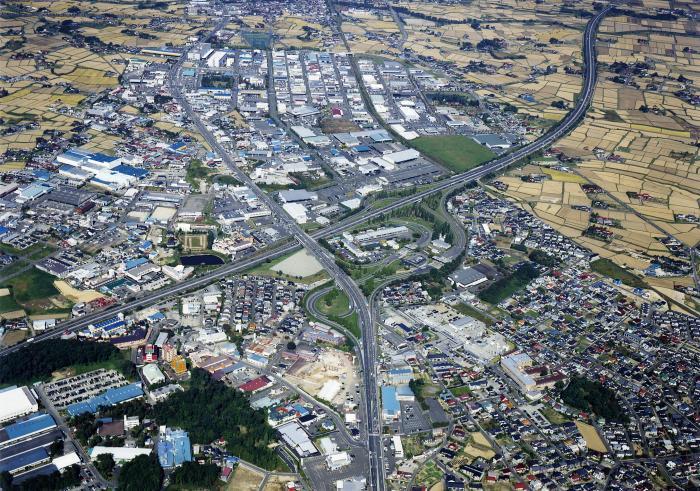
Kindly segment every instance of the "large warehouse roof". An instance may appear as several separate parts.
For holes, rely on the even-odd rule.
[[[39,408],[37,402],[30,390],[26,387],[15,387],[0,391],[0,423],[11,420],[23,415],[36,411]]]

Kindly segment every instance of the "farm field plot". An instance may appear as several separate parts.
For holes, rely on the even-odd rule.
[[[411,141],[411,145],[427,156],[433,159],[450,170],[456,173],[464,172],[494,158],[495,154],[485,147],[468,137],[460,135],[449,135],[445,136],[424,136]]]
[[[662,241],[672,236],[688,248],[700,243],[700,226],[682,217],[700,216],[700,152],[697,146],[697,135],[700,128],[700,114],[690,102],[683,88],[700,83],[699,57],[695,49],[698,41],[685,34],[687,26],[682,19],[653,22],[642,17],[612,16],[604,20],[599,33],[598,52],[600,71],[591,109],[580,125],[558,142],[552,154],[562,156],[573,163],[565,174],[549,166],[528,166],[498,178],[507,188],[506,193],[562,233],[574,239],[609,262],[599,261],[598,266],[606,265],[606,275],[625,276],[624,282],[640,286],[640,277],[660,258],[675,258]],[[657,289],[694,284],[689,275],[673,275],[662,282],[657,278],[645,277],[643,281]],[[611,233],[610,239],[605,241],[585,233],[595,219],[602,221]],[[544,175],[544,181],[525,179],[530,174]],[[683,302],[683,295],[673,295]],[[651,9],[653,4],[644,2]]]
[[[517,108],[519,115],[530,120],[532,125],[530,138],[535,139],[538,133],[562,118],[575,99],[581,87],[580,66],[581,62],[580,41],[585,20],[560,3],[540,4],[533,2],[500,2],[497,6],[489,2],[477,0],[469,3],[448,5],[419,2],[396,1],[392,3],[404,21],[408,38],[405,44],[415,54],[425,60],[426,69],[434,62],[451,65],[454,76],[476,85],[475,93],[499,103]],[[590,2],[584,2],[580,5],[581,10],[590,8]],[[386,46],[383,54],[390,55],[392,50]],[[567,18],[567,23],[559,22],[560,18]]]

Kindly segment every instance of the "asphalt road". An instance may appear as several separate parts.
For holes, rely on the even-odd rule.
[[[175,65],[169,82],[173,95],[180,103],[202,135],[241,181],[257,193],[283,223],[284,227],[323,265],[350,299],[353,307],[357,312],[362,335],[361,364],[363,368],[363,383],[366,391],[364,399],[371,470],[370,482],[373,489],[382,491],[385,487],[382,460],[381,426],[376,369],[376,346],[372,313],[366,299],[357,286],[337,265],[329,253],[315,241],[319,238],[337,234],[369,219],[419,201],[429,195],[481,178],[490,173],[496,172],[528,156],[547,148],[575,127],[586,112],[592,99],[596,83],[595,37],[599,23],[613,6],[608,6],[591,19],[585,29],[583,40],[583,52],[585,65],[583,88],[574,108],[555,128],[536,141],[511,153],[464,173],[453,176],[440,182],[432,188],[398,200],[384,207],[354,216],[337,224],[310,235],[303,231],[270,196],[260,190],[250,178],[239,169],[227,153],[195,113],[179,91],[182,81],[180,70],[184,57]],[[118,313],[148,306],[181,293],[204,286],[232,274],[246,270],[271,258],[281,256],[298,248],[297,244],[290,244],[237,263],[224,266],[212,272],[143,296],[115,307],[61,323],[59,329],[35,337],[32,343],[60,337],[65,330],[75,332],[93,323]],[[0,356],[4,356],[21,348],[24,344],[0,350]],[[217,26],[224,25],[222,20]]]

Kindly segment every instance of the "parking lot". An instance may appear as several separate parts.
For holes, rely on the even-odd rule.
[[[314,491],[336,491],[335,481],[343,479],[358,476],[365,476],[369,475],[368,460],[367,454],[365,449],[355,447],[348,451],[350,453],[352,460],[350,464],[336,471],[330,471],[327,466],[325,460],[325,456],[318,456],[307,458],[303,460],[303,466],[306,474],[314,485],[320,487],[314,488]]]
[[[433,428],[416,400],[411,402],[401,402],[401,418],[400,423],[401,433],[408,435],[425,431],[428,431]]]
[[[111,388],[120,387],[127,384],[127,381],[121,374],[114,370],[99,369],[97,370],[43,385],[43,390],[54,406],[59,409],[63,409],[71,404],[84,401],[100,394]]]

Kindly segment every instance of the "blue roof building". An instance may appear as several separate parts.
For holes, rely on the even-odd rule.
[[[97,331],[99,330],[105,333],[109,333],[118,329],[125,327],[126,323],[121,316],[116,316],[109,319],[102,321],[96,323],[91,325],[91,331]]]
[[[148,170],[134,167],[126,164],[122,164],[115,167],[112,170],[122,174],[126,175],[140,179],[144,178],[149,173]]]
[[[26,419],[7,426],[0,431],[0,443],[5,444],[14,440],[41,433],[57,426],[51,415],[43,413],[34,413]]]
[[[110,164],[120,161],[119,157],[112,156],[101,153],[96,153],[92,154],[89,154],[89,159],[96,162],[103,164]]]
[[[17,454],[0,461],[0,473],[5,472],[16,473],[33,466],[50,460],[49,455],[45,448],[36,448],[23,453]]]
[[[69,405],[66,409],[71,416],[75,416],[87,412],[95,414],[101,406],[106,407],[115,405],[135,399],[143,396],[144,393],[140,383],[133,383],[124,386],[110,389],[101,394],[83,402],[76,403]]]
[[[386,385],[381,387],[382,405],[382,415],[384,419],[392,421],[398,419],[400,415],[400,404],[397,395],[396,387],[390,385]]]
[[[35,169],[33,172],[34,177],[40,180],[46,181],[50,179],[53,175],[52,173],[44,169]]]
[[[125,270],[129,270],[144,264],[148,262],[148,259],[144,257],[139,257],[137,258],[136,258],[125,261]]]
[[[192,461],[192,457],[190,441],[188,433],[180,429],[173,429],[162,427],[157,446],[158,457],[160,464],[163,468],[170,468],[179,466],[186,462]]]

